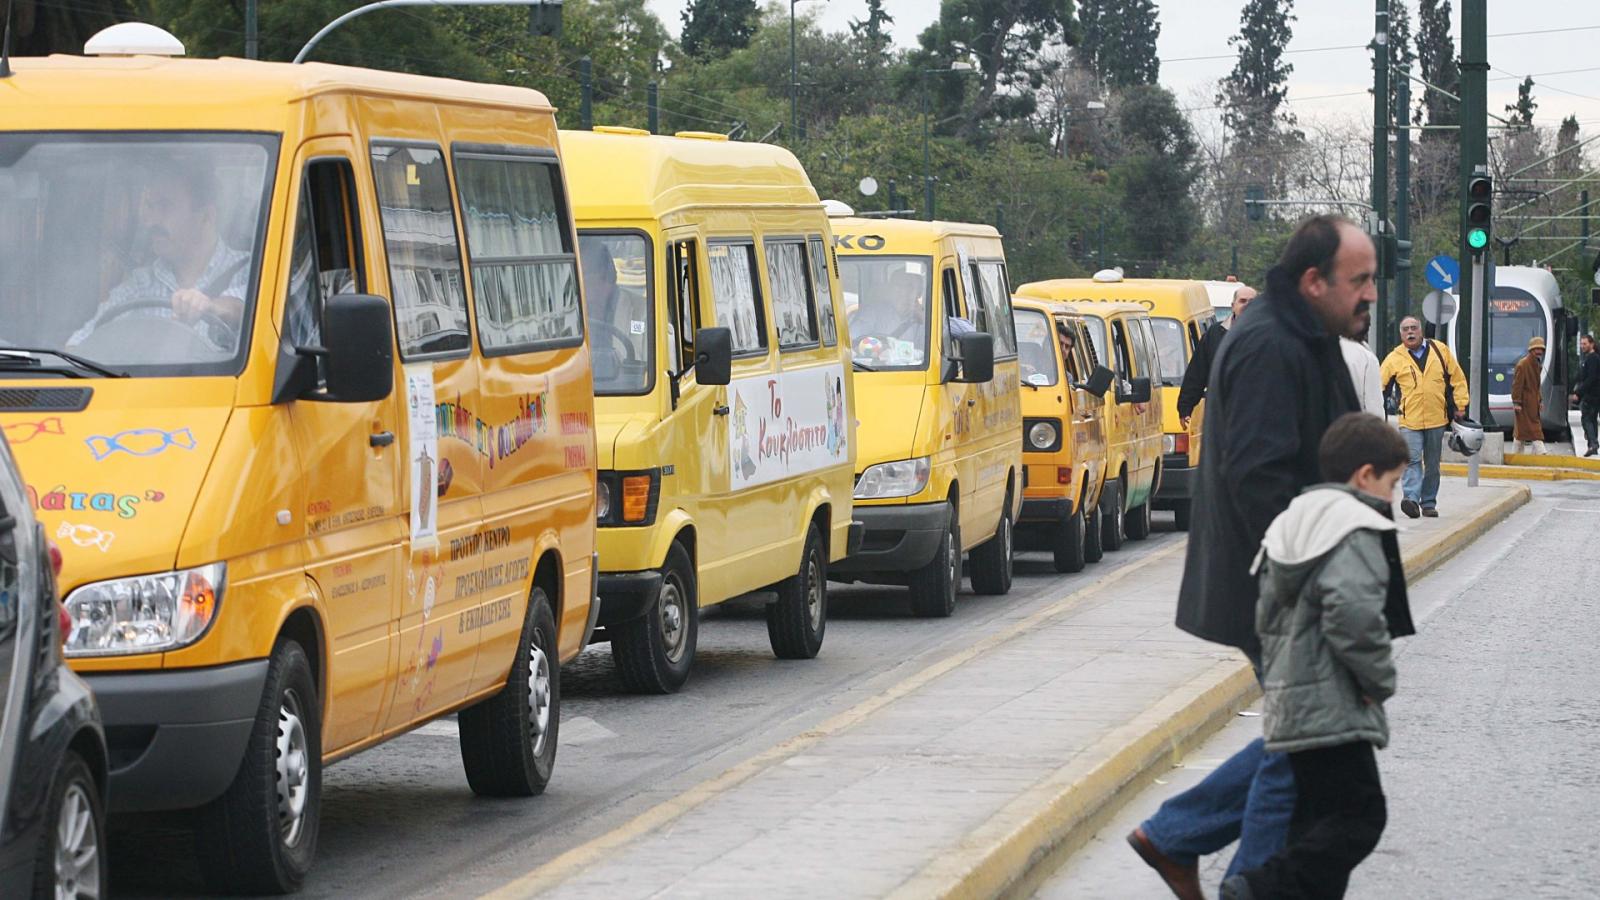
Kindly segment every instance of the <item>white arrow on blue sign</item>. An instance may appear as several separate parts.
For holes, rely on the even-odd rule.
[[[1454,257],[1447,255],[1438,255],[1431,259],[1425,267],[1425,277],[1428,284],[1438,290],[1449,290],[1458,284],[1460,280],[1460,264]]]

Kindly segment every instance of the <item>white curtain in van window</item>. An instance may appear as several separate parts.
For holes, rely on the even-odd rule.
[[[780,346],[809,345],[817,341],[816,327],[811,312],[808,290],[804,245],[798,242],[788,243],[766,243],[764,248],[772,294],[772,308],[777,324]]]
[[[766,344],[758,312],[755,284],[753,278],[754,246],[746,244],[712,244],[708,249],[714,301],[718,325],[730,328],[732,335],[732,346],[735,353],[760,350]]]

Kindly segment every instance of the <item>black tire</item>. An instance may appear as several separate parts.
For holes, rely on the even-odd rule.
[[[46,816],[35,853],[32,892],[33,900],[51,900],[59,896],[75,898],[81,894],[98,897],[110,895],[104,808],[99,788],[86,762],[75,751],[67,750],[50,786]]]
[[[1125,526],[1127,537],[1133,540],[1143,541],[1150,536],[1152,528],[1152,496],[1148,494],[1144,502],[1130,511],[1126,518]]]
[[[962,576],[962,552],[957,508],[951,503],[949,526],[939,549],[928,563],[912,573],[909,581],[911,610],[914,616],[925,618],[948,617],[953,614]]]
[[[550,600],[541,586],[532,589],[516,656],[502,691],[460,712],[458,716],[459,741],[465,773],[472,791],[482,797],[526,797],[542,794],[552,776],[557,752],[560,715],[560,671],[557,632]]]
[[[281,638],[270,659],[263,693],[238,772],[227,791],[198,812],[196,823],[197,856],[208,886],[222,893],[281,894],[298,890],[312,864],[320,821],[321,753],[320,735],[321,711],[311,663],[298,641]]]
[[[766,608],[766,618],[770,644],[775,655],[781,659],[810,659],[816,656],[823,642],[826,626],[827,602],[827,559],[820,531],[814,521],[808,528],[798,573],[776,584],[777,600]]]
[[[611,640],[611,648],[621,681],[627,690],[637,693],[666,694],[678,691],[687,680],[696,650],[699,614],[696,576],[688,552],[675,541],[668,552],[663,569],[663,581],[657,601],[644,615],[607,629],[615,633]]]
[[[1192,520],[1192,500],[1181,500],[1175,502],[1174,509],[1175,528],[1179,531],[1187,531],[1191,528]]]
[[[1064,521],[1051,527],[1050,539],[1054,568],[1059,573],[1076,573],[1083,570],[1087,562],[1085,550],[1085,531],[1084,512],[1081,506]]]
[[[1012,586],[1014,570],[1014,527],[1012,523],[1012,502],[1008,493],[994,536],[973,550],[970,556],[971,571],[970,576],[974,592],[983,595],[997,596],[1007,594]]]
[[[1125,521],[1125,487],[1121,478],[1107,483],[1107,489],[1103,492],[1101,505],[1103,510],[1101,535],[1103,548],[1107,551],[1116,551],[1121,550],[1126,540]]]
[[[1103,559],[1104,555],[1103,538],[1103,514],[1098,502],[1092,509],[1088,510],[1084,530],[1084,557],[1087,563],[1096,563]]]

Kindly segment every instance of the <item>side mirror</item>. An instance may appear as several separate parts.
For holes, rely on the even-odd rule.
[[[1103,365],[1096,365],[1089,378],[1077,386],[1096,396],[1103,396],[1111,387],[1115,380],[1115,375],[1111,370]]]
[[[394,384],[394,345],[392,321],[387,301],[378,296],[362,294],[339,294],[328,299],[324,308],[323,327],[327,380],[326,391],[309,398],[335,402],[370,402],[384,399],[391,394]]]
[[[731,383],[732,354],[732,341],[731,330],[726,327],[708,327],[697,330],[695,336],[695,356],[694,369],[697,383],[704,385],[727,385]]]
[[[1152,386],[1151,379],[1144,377],[1132,379],[1127,385],[1127,390],[1118,389],[1117,402],[1121,404],[1137,404],[1150,402],[1152,394]]]
[[[994,379],[994,342],[990,334],[983,332],[971,332],[962,334],[957,337],[957,344],[960,354],[961,372],[955,381],[963,383],[988,383]]]

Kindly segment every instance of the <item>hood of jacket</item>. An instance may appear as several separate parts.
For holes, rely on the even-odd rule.
[[[1384,512],[1384,504],[1344,485],[1326,484],[1311,487],[1291,502],[1290,506],[1269,525],[1261,549],[1261,555],[1284,567],[1297,567],[1317,561],[1332,550],[1352,532],[1363,529],[1379,532],[1396,532],[1399,526]]]

